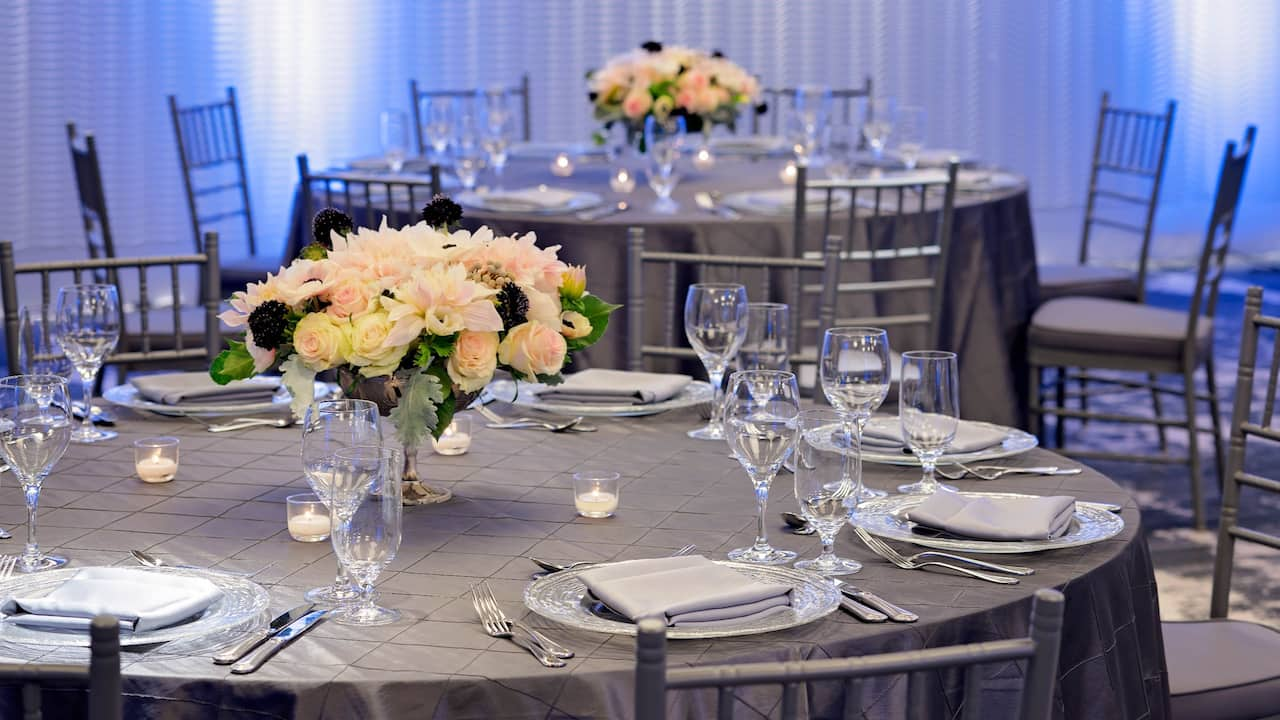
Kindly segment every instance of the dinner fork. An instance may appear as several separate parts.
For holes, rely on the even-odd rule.
[[[473,586],[471,591],[473,605],[480,619],[485,632],[492,637],[509,639],[515,644],[531,653],[541,664],[547,667],[564,667],[566,663],[561,659],[556,657],[540,645],[523,627],[519,628],[524,634],[515,634],[511,626],[501,621],[493,612],[487,601],[482,601],[478,586]]]
[[[992,574],[940,561],[929,561],[917,562],[908,559],[886,544],[863,529],[855,526],[855,533],[871,551],[895,565],[904,569],[922,569],[929,566],[943,567],[973,577],[995,583],[1012,585],[1021,582],[1015,577],[1010,577]]]
[[[17,555],[7,555],[0,558],[0,581],[9,579],[13,574],[19,559]]]
[[[493,618],[508,631],[517,630],[523,630],[551,655],[559,659],[565,659],[574,657],[574,652],[536,630],[509,619],[502,610],[486,581],[481,581],[477,586],[480,592],[481,600],[490,610]],[[476,594],[474,588],[473,598]]]
[[[1061,468],[1057,466],[1027,467],[979,466],[973,467],[954,461],[950,463],[962,469],[959,473],[942,471],[939,467],[936,472],[946,478],[952,480],[960,480],[968,475],[972,475],[982,480],[995,480],[1010,474],[1059,475],[1073,475],[1082,473],[1081,468]]]
[[[930,558],[937,558],[959,562],[995,572],[1024,576],[1035,574],[1034,568],[1024,566],[1010,565],[992,562],[966,556],[934,550],[928,550],[910,555],[906,555],[894,549],[881,539],[873,537],[868,534],[873,540],[884,547],[887,551],[911,563],[925,562]]]

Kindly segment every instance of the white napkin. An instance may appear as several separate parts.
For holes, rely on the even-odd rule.
[[[1007,541],[1036,539],[1040,540],[1058,538],[1069,529],[1075,506],[1075,498],[1070,496],[1014,497],[968,496],[940,489],[907,512],[908,519],[917,524],[946,531],[953,534],[972,538]]]
[[[578,192],[546,187],[531,187],[508,191],[493,191],[480,196],[484,205],[489,208],[514,212],[558,209],[566,206],[578,196]]]
[[[21,625],[57,629],[87,629],[94,616],[104,613],[118,617],[122,628],[135,632],[148,631],[171,626],[201,613],[222,596],[222,591],[211,582],[202,578],[124,568],[93,567],[82,569],[46,596],[34,598],[8,597],[0,607],[4,621]]]
[[[215,404],[245,404],[270,401],[280,387],[279,377],[261,376],[231,382],[226,385],[217,385],[206,372],[187,372],[183,373],[166,373],[133,377],[130,382],[144,398],[152,402],[173,405],[188,403]]]
[[[677,557],[628,561],[603,565],[583,571],[579,576],[590,592],[614,611],[633,620],[657,616],[672,626],[693,627],[746,622],[785,612],[790,605],[790,587],[759,582],[739,572],[699,556]]]
[[[540,387],[534,392],[538,397],[550,401],[589,404],[648,404],[667,400],[679,394],[693,379],[685,375],[599,369],[593,368],[566,376],[562,385]]]
[[[958,189],[969,191],[981,191],[985,192],[1011,188],[1019,185],[1023,181],[1017,176],[1009,173],[987,170],[960,170],[957,175],[957,183]]]
[[[959,420],[955,437],[947,450],[947,454],[960,454],[980,451],[1001,444],[1007,435],[1004,429],[980,424],[969,421]],[[892,450],[907,447],[902,435],[900,420],[896,416],[876,415],[870,419],[863,433],[863,443],[869,448],[880,450]]]

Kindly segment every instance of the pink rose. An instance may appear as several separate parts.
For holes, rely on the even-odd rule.
[[[561,371],[567,351],[567,346],[564,338],[557,330],[535,321],[531,321],[517,326],[508,332],[498,348],[498,358],[501,363],[510,367],[529,378],[539,375],[555,375]]]
[[[459,389],[465,392],[474,392],[480,390],[491,380],[496,369],[499,346],[498,334],[494,332],[474,332],[465,330],[460,333],[446,366],[449,376]]]
[[[675,97],[677,106],[685,109],[692,110],[696,99],[695,91],[689,90],[680,90]]]
[[[326,295],[330,304],[326,309],[327,314],[340,319],[368,312],[379,294],[376,288],[355,271],[343,271],[336,279]]]
[[[652,103],[652,99],[648,91],[643,88],[638,87],[632,89],[626,96],[623,101],[622,108],[623,112],[627,117],[635,119],[643,117],[649,110]]]
[[[350,352],[348,333],[349,324],[345,322],[341,325],[325,313],[310,313],[303,317],[296,326],[293,338],[294,348],[304,365],[317,372],[330,369],[343,361]]]

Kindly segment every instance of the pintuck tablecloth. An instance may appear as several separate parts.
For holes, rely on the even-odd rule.
[[[754,502],[748,481],[722,443],[689,440],[683,432],[700,421],[692,411],[599,423],[599,432],[587,434],[487,430],[478,422],[470,453],[446,458],[423,451],[419,466],[430,481],[453,488],[454,500],[444,505],[405,509],[403,546],[379,584],[382,602],[405,612],[403,621],[379,628],[352,628],[325,622],[250,676],[234,676],[208,659],[214,649],[193,643],[124,650],[125,718],[630,718],[634,639],[567,630],[531,615],[528,619],[578,652],[565,669],[545,669],[511,643],[484,635],[466,594],[473,583],[486,578],[509,614],[522,615],[521,593],[535,568],[524,556],[571,560],[605,560],[661,556],[689,542],[713,558],[752,540]],[[921,615],[914,625],[864,624],[841,612],[803,627],[766,635],[668,644],[672,665],[836,657],[1025,636],[1031,595],[1038,587],[1059,587],[1067,596],[1056,718],[1167,718],[1166,676],[1152,567],[1133,499],[1110,480],[1088,469],[1081,476],[956,483],[962,487],[1058,494],[1123,504],[1126,528],[1116,539],[1085,547],[1008,558],[1038,571],[1018,586],[999,586],[943,573],[900,570],[874,557],[843,531],[836,549],[866,564],[851,580]],[[255,429],[213,435],[191,419],[145,419],[122,412],[119,439],[98,445],[73,445],[44,484],[39,531],[44,548],[66,553],[75,565],[131,565],[127,551],[137,547],[173,560],[247,572],[271,591],[273,615],[299,603],[303,590],[331,581],[335,566],[330,546],[293,542],[286,531],[284,496],[306,490],[299,468],[299,429]],[[844,698],[838,686],[814,685],[807,698],[808,717],[951,717],[957,713],[959,674],[943,673],[923,676],[916,698],[908,698],[902,679],[864,683],[857,697]],[[623,475],[620,511],[610,520],[576,518],[571,501],[570,473],[585,469],[615,469]],[[150,486],[133,477],[132,440],[166,433],[182,438],[181,466],[174,482]],[[776,511],[795,508],[789,476],[784,474],[774,483],[769,517],[774,543],[812,557],[819,542],[781,530]],[[1016,701],[1017,666],[984,668],[984,708],[993,717]],[[1,644],[0,655],[13,659],[84,661],[88,652]],[[738,716],[756,718],[777,714],[777,688],[742,691]],[[24,514],[20,492],[7,480],[0,489],[0,520],[21,539]],[[706,717],[708,695],[672,693],[671,718]],[[870,484],[887,488],[911,478],[918,470],[867,465]],[[46,717],[72,716],[81,695],[70,690],[50,692]],[[1015,459],[1037,465],[1069,463],[1043,450]],[[0,717],[15,716],[16,688],[0,693]],[[3,552],[21,550],[16,538]]]
[[[784,187],[778,174],[785,161],[778,158],[748,159],[722,156],[708,171],[688,170],[673,194],[679,209],[669,215],[653,211],[654,195],[642,182],[628,195],[609,190],[609,168],[602,163],[580,163],[571,178],[553,177],[545,160],[514,159],[506,169],[504,188],[517,189],[545,184],[552,188],[597,192],[608,205],[625,199],[631,209],[599,220],[584,221],[571,214],[498,213],[467,209],[464,227],[487,225],[502,233],[536,232],[541,246],[561,245],[560,258],[587,266],[590,291],[612,302],[627,302],[626,230],[633,225],[646,229],[646,250],[788,257],[797,254],[791,214],[765,215],[746,213],[732,220],[699,208],[694,199],[696,193],[726,193]],[[1028,185],[1022,184],[989,192],[958,192],[939,329],[939,346],[960,353],[964,393],[961,400],[967,417],[1010,425],[1024,425],[1026,401],[1025,329],[1037,302],[1038,284]],[[626,315],[620,312],[611,320],[611,332],[577,358],[578,367],[626,368]],[[853,247],[866,248],[869,235],[884,248],[893,232],[902,232],[925,239],[937,212],[913,213],[899,226],[891,218],[861,223],[854,233]],[[872,307],[870,295],[842,299],[841,317],[928,312],[929,307],[922,292],[906,298],[901,293]],[[666,283],[656,279],[645,287],[647,342],[657,341],[669,320],[658,313]],[[921,327],[892,327],[891,340],[896,350],[926,349],[934,345]],[[310,218],[301,218],[301,203],[295,202],[291,246],[309,241]],[[822,213],[814,213],[806,229],[806,250],[821,249]],[[896,270],[918,279],[920,270],[899,262],[877,265],[877,279],[891,279]],[[327,198],[318,189],[313,194],[313,211],[330,202],[341,207],[345,199],[339,191]],[[391,223],[407,223],[413,219],[406,210]],[[363,219],[359,193],[351,212]],[[805,346],[814,346],[817,337],[802,339]],[[844,282],[869,278],[841,275]],[[681,335],[679,318],[675,318],[676,335]],[[833,229],[842,233],[845,226],[837,222]],[[919,200],[906,199],[908,209]]]

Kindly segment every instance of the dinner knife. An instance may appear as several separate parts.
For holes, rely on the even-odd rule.
[[[257,670],[268,660],[286,646],[320,622],[330,611],[326,609],[320,609],[309,612],[270,637],[265,643],[246,658],[231,667],[231,673],[236,674],[248,674]]]
[[[862,604],[842,595],[840,599],[840,607],[861,621],[872,623],[881,623],[888,621],[888,616],[883,613]]]
[[[848,598],[870,607],[886,615],[889,620],[900,623],[910,623],[918,621],[918,615],[902,608],[870,592],[864,591],[850,584],[841,582],[838,586],[843,595]]]
[[[212,657],[214,664],[225,665],[235,663],[280,630],[312,611],[315,603],[306,603],[281,614],[271,621],[267,627],[253,632],[234,646],[218,653]]]

